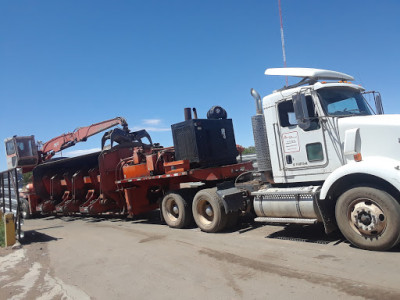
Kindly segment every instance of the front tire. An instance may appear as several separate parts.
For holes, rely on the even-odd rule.
[[[212,233],[220,231],[224,229],[227,225],[228,217],[226,213],[222,202],[220,198],[216,192],[217,188],[210,188],[201,190],[196,194],[194,198],[192,207],[193,215],[195,221],[198,226],[202,231]]]
[[[384,191],[375,188],[365,187],[356,187],[347,191],[340,196],[336,204],[335,214],[337,223],[340,230],[349,242],[361,249],[382,251],[390,249],[399,243],[400,239],[400,205],[391,195]]]

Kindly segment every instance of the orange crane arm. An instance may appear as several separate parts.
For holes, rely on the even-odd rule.
[[[62,150],[75,145],[76,143],[87,140],[87,138],[98,133],[108,129],[119,124],[122,126],[124,131],[129,131],[127,122],[124,118],[120,117],[116,117],[116,118],[108,120],[93,124],[89,126],[84,127],[80,127],[76,129],[71,133],[65,133],[46,142],[41,149],[43,160],[47,160],[56,153]]]

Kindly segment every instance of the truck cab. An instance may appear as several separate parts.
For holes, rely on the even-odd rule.
[[[269,185],[265,188],[253,193],[255,210],[259,221],[309,224],[319,222],[324,222],[326,232],[330,232],[338,225],[345,237],[356,246],[367,249],[380,250],[388,249],[400,241],[400,160],[398,154],[400,119],[398,115],[384,115],[380,95],[374,92],[375,112],[363,96],[364,88],[349,81],[355,79],[351,76],[343,73],[327,70],[300,68],[266,69],[265,75],[293,76],[301,78],[299,83],[279,89],[261,99],[256,92],[252,92],[258,106],[257,113],[253,118],[263,119],[265,130],[264,134],[260,134],[260,124],[253,128],[260,173],[268,174]]]
[[[15,136],[10,138],[5,139],[6,152],[7,160],[7,165],[8,169],[21,168],[23,169],[23,172],[27,172],[33,169],[38,163],[38,159],[39,159],[37,146],[35,142],[34,136]]]
[[[284,183],[312,181],[323,181],[336,169],[354,159],[353,155],[358,153],[356,135],[352,135],[353,141],[347,140],[346,147],[351,147],[348,143],[353,142],[354,154],[350,155],[349,150],[342,147],[345,140],[346,131],[358,125],[358,121],[348,117],[364,116],[370,117],[374,114],[362,95],[363,88],[354,84],[342,82],[336,83],[318,82],[309,86],[280,90],[264,98],[264,112],[267,121],[266,128],[268,137],[275,137],[269,140],[271,152],[271,157],[275,183]]]

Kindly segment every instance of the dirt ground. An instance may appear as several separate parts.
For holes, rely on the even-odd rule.
[[[400,299],[400,287],[398,283],[398,272],[400,265],[400,247],[388,252],[373,252],[356,249],[343,240],[340,234],[325,236],[320,226],[274,226],[245,222],[233,230],[217,234],[205,234],[197,228],[181,230],[169,228],[161,223],[156,213],[138,220],[107,218],[50,217],[24,221],[25,237],[21,249],[0,249],[0,299],[273,299],[304,299],[308,298],[339,299]]]

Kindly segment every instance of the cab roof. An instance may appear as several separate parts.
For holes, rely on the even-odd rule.
[[[354,80],[354,78],[347,74],[339,72],[329,70],[309,68],[270,68],[265,70],[265,74],[268,75],[287,76],[305,78],[309,79],[322,80]]]

